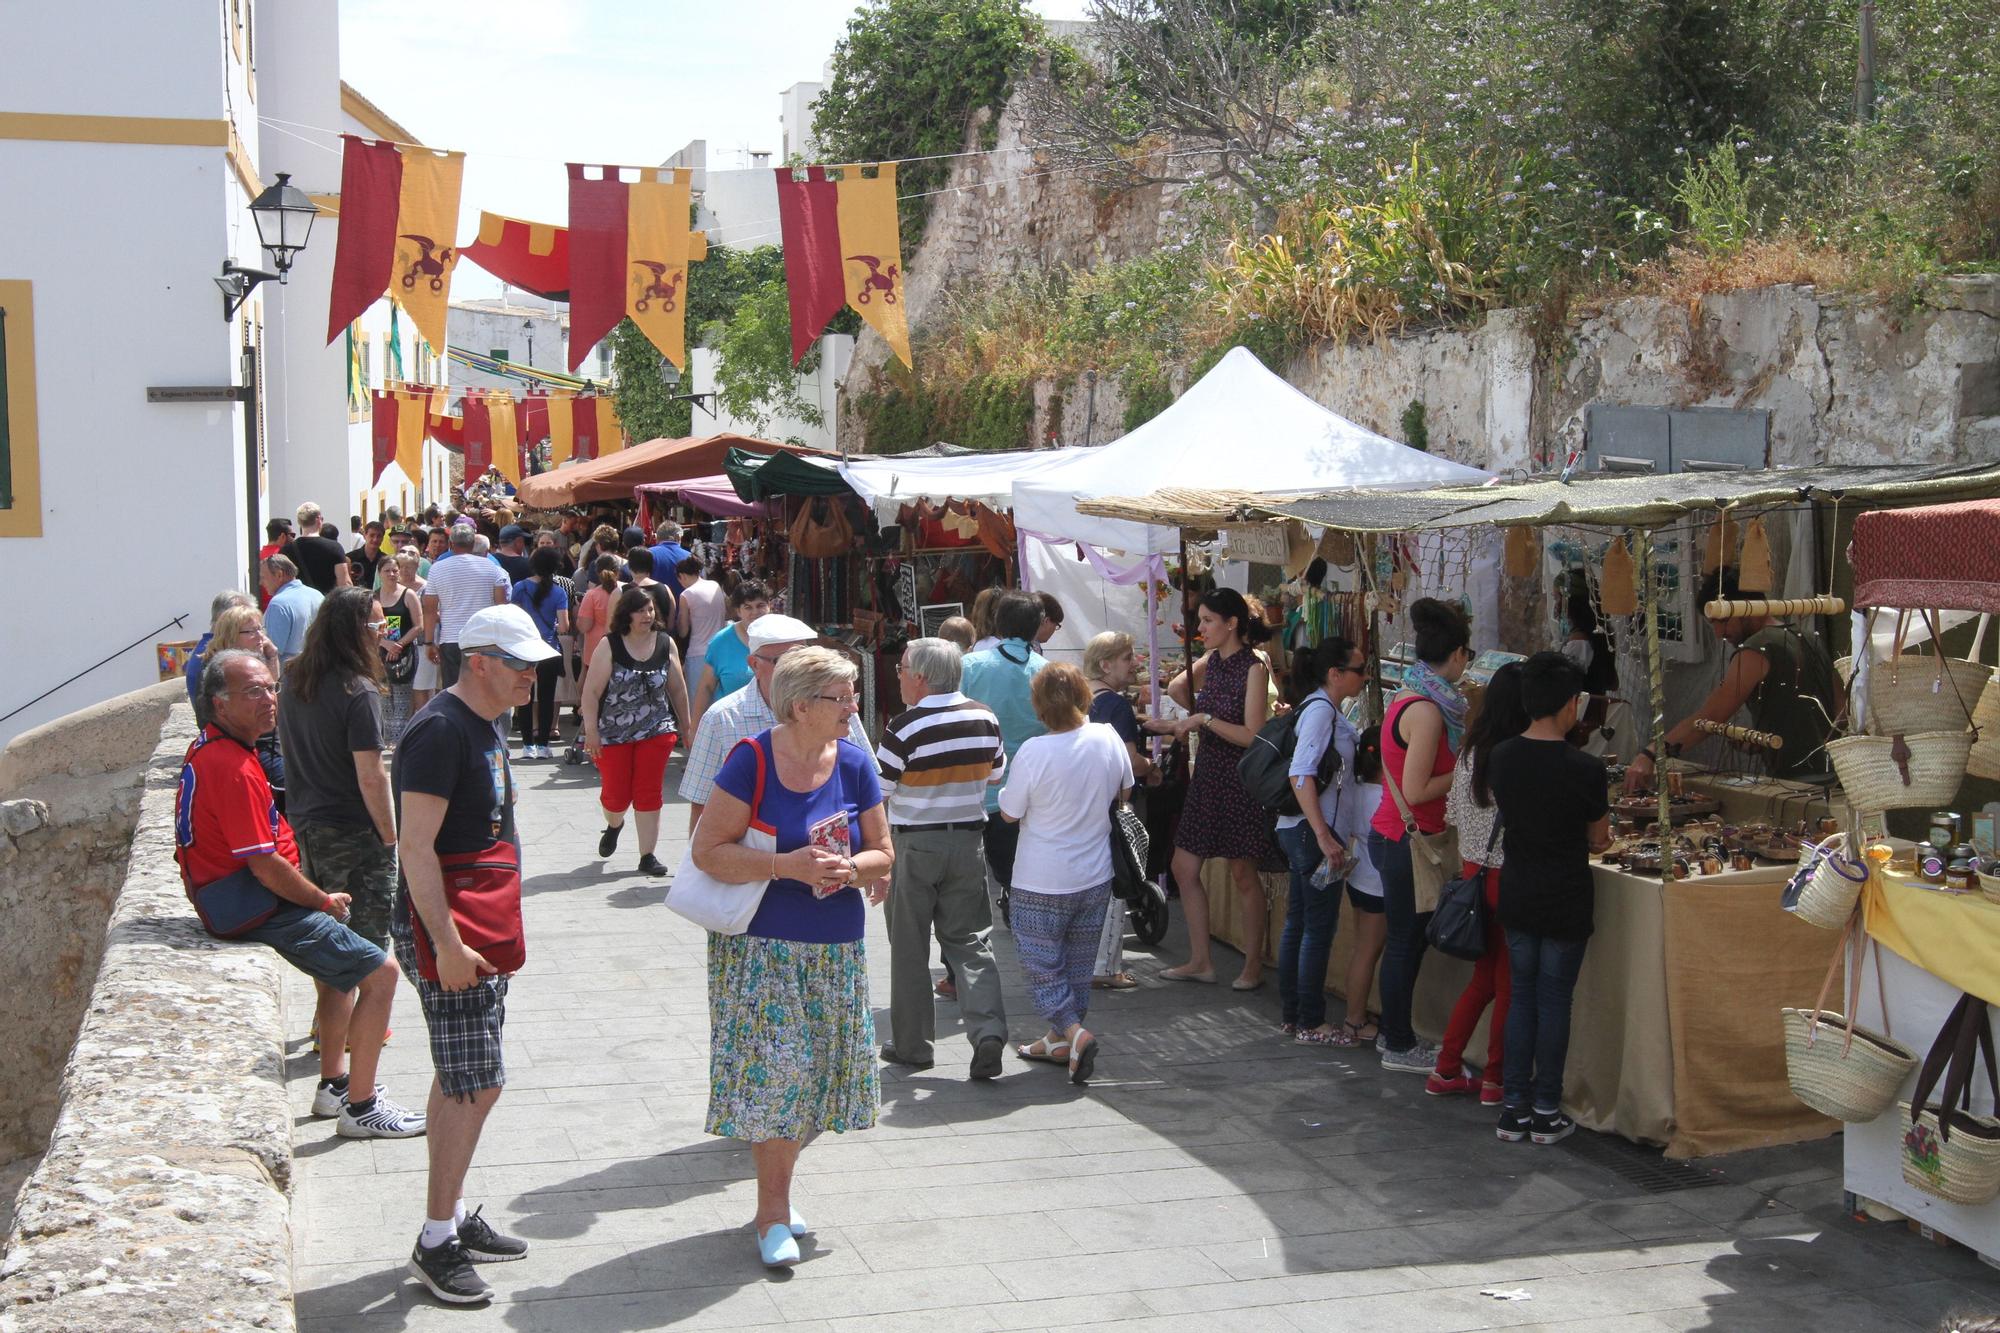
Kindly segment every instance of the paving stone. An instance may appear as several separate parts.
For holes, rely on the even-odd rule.
[[[1573,1153],[1497,1143],[1484,1107],[1424,1096],[1420,1079],[1383,1074],[1372,1052],[1301,1049],[1275,1032],[1276,998],[1160,983],[1157,963],[1186,955],[1177,937],[1130,954],[1140,990],[1093,998],[1106,1054],[1090,1089],[1014,1059],[991,1085],[965,1079],[970,1048],[954,1005],[939,1003],[938,1066],[922,1073],[885,1067],[879,1125],[819,1141],[800,1158],[793,1199],[814,1228],[797,1269],[772,1275],[755,1258],[755,1177],[746,1147],[706,1136],[707,1006],[703,937],[660,906],[661,886],[593,861],[595,786],[556,768],[522,765],[520,817],[532,881],[526,905],[531,961],[509,994],[509,1086],[490,1120],[465,1194],[534,1247],[529,1261],[488,1269],[500,1299],[484,1314],[440,1309],[402,1269],[424,1209],[425,1142],[344,1142],[306,1113],[318,1062],[299,1041],[286,1054],[296,1167],[293,1206],[300,1328],[310,1333],[427,1333],[476,1327],[535,1333],[741,1328],[872,1333],[1078,1328],[1120,1333],[1514,1328],[1831,1330],[1932,1328],[1947,1309],[2000,1309],[2000,1284],[1975,1259],[1842,1214],[1837,1140],[1702,1161],[1721,1184],[1656,1197]],[[415,1104],[430,1072],[416,996],[404,993],[383,1067],[393,1095]],[[1035,1026],[1005,930],[994,941],[1016,1038]],[[879,912],[870,914],[871,1003],[886,1022],[887,954]],[[291,1031],[305,1032],[311,988],[295,981],[285,993]],[[667,814],[661,856],[676,861],[686,839],[679,809]],[[1527,1288],[1534,1300],[1502,1303],[1479,1292]]]

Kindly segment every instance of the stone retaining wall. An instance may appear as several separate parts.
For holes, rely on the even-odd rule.
[[[283,1081],[279,959],[267,949],[216,942],[203,933],[185,901],[173,857],[173,801],[179,763],[196,730],[184,696],[168,714],[147,768],[127,873],[112,910],[88,1007],[61,1080],[59,1113],[44,1158],[22,1191],[0,1269],[0,1333],[106,1333],[293,1328],[290,1218],[291,1128]]]

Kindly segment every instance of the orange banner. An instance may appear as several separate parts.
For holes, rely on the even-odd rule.
[[[685,323],[687,269],[690,255],[690,183],[685,171],[650,172],[627,187],[627,289],[626,312],[675,367],[686,368]]]
[[[459,256],[454,244],[465,155],[404,146],[396,231],[396,249],[389,294],[408,314],[427,343],[436,348],[445,348],[450,276]]]
[[[847,303],[887,341],[892,350],[907,367],[912,365],[908,328],[903,306],[904,287],[898,226],[895,163],[881,163],[873,176],[865,176],[860,165],[843,166],[837,186],[837,218]]]

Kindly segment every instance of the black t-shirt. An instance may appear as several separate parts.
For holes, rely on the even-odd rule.
[[[531,577],[533,573],[531,559],[526,555],[515,555],[497,551],[493,554],[508,574],[510,585]]]
[[[1488,761],[1489,785],[1503,823],[1504,858],[1499,895],[1500,920],[1508,928],[1557,939],[1586,939],[1593,931],[1594,886],[1589,864],[1588,827],[1608,813],[1607,775],[1603,762],[1561,741],[1548,741],[1519,736],[1498,743]]]
[[[295,691],[292,671],[286,671],[280,690],[277,726],[287,767],[288,787],[288,817],[296,824],[315,824],[354,829],[371,828],[374,824],[361,794],[354,756],[357,751],[381,751],[380,696],[372,683],[358,676],[324,681],[309,704]]]
[[[1097,691],[1088,710],[1088,721],[1109,724],[1124,742],[1134,745],[1140,744],[1141,736],[1132,704],[1121,694],[1109,689]]]
[[[337,568],[348,561],[347,553],[338,541],[321,536],[307,536],[288,541],[280,552],[297,566],[300,580],[324,594],[329,594],[336,589]]]
[[[375,579],[375,572],[382,558],[378,547],[371,549],[365,542],[363,547],[359,548],[348,556],[351,572],[351,579],[353,586],[372,589]]]
[[[444,798],[449,803],[433,847],[441,855],[478,851],[501,838],[519,845],[514,819],[512,786],[504,737],[494,722],[482,718],[454,694],[447,690],[434,697],[409,723],[397,746],[392,781],[400,825],[403,820],[402,802],[406,791]]]

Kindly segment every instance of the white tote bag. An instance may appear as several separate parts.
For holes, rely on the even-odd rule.
[[[666,896],[666,907],[711,933],[738,936],[746,931],[759,907],[770,880],[735,883],[720,881],[695,865],[691,840]],[[736,845],[762,853],[776,853],[776,832],[758,818],[768,770],[768,756],[753,738],[737,743],[750,746],[757,756],[757,777],[752,799],[750,827]]]

